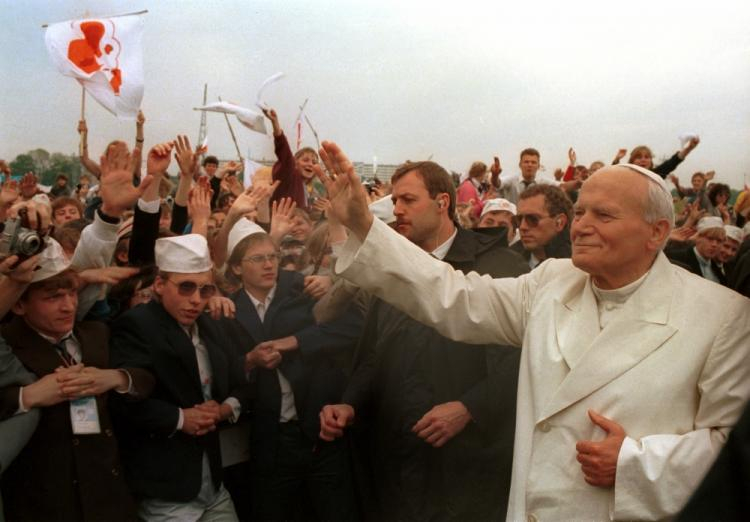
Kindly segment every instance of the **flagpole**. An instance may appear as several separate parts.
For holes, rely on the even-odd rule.
[[[295,121],[295,125],[297,128],[297,138],[296,149],[299,150],[301,134],[301,119],[303,115],[304,110],[310,98],[306,98],[303,104],[299,107],[300,111],[296,120]]]
[[[81,98],[81,111],[80,118],[82,121],[85,120],[85,103],[86,95],[85,97],[86,92],[85,88],[83,84],[81,84],[82,91]],[[79,136],[79,156],[83,156],[83,132]]]
[[[237,141],[236,137],[230,122],[227,114],[223,113],[227,124],[238,155],[238,160],[242,163],[242,156]],[[218,97],[219,101],[223,101],[221,97]]]
[[[320,148],[320,141],[317,133],[310,120],[307,116],[308,115],[304,115],[305,120],[308,125],[313,133],[314,137],[315,137],[318,148],[319,150]]]
[[[111,16],[95,17],[85,17],[88,18],[113,18],[144,14],[148,13],[148,12],[147,8],[146,10],[142,10],[140,11],[121,14]],[[45,23],[40,27],[45,28],[50,27],[48,26],[53,24],[51,23]]]

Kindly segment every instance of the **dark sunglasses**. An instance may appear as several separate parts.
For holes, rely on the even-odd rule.
[[[530,228],[534,228],[538,226],[541,220],[550,216],[543,216],[536,214],[518,214],[513,217],[513,223],[515,227],[520,227],[521,223],[525,220]]]
[[[217,287],[213,284],[209,284],[198,286],[197,283],[190,281],[185,281],[178,283],[168,279],[166,280],[177,286],[179,295],[187,297],[192,296],[198,290],[202,299],[207,299],[215,295],[217,291]]]

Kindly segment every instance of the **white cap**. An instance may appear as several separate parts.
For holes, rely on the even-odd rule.
[[[389,224],[395,221],[394,210],[394,206],[390,195],[382,198],[370,204],[369,208],[373,215],[387,224]]]
[[[207,242],[205,237],[199,234],[189,234],[180,236],[156,239],[155,248],[155,259],[157,267],[162,271],[188,274],[205,272],[211,270],[213,266],[211,259]]]
[[[250,235],[258,233],[265,233],[265,230],[254,222],[248,219],[243,217],[235,223],[228,235],[227,246],[227,257],[231,256],[232,252],[242,239]]]
[[[39,269],[33,272],[32,284],[50,278],[61,273],[70,267],[70,263],[61,246],[54,238],[45,237],[46,247],[41,253],[38,263]]]
[[[509,201],[503,198],[496,198],[485,201],[480,217],[481,218],[487,213],[497,211],[503,211],[511,213],[512,215],[516,215],[517,211],[516,205]]]
[[[697,232],[700,233],[710,229],[718,228],[724,230],[724,224],[721,218],[712,216],[708,216],[700,219],[697,224]]]
[[[741,243],[743,239],[743,230],[736,226],[730,225],[725,225],[724,228],[726,233],[726,237],[733,240],[738,241],[736,242]]]

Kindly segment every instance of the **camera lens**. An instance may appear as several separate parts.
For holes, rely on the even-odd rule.
[[[41,239],[36,232],[28,232],[23,234],[19,234],[17,246],[18,253],[27,256],[32,256],[38,252],[41,244]]]

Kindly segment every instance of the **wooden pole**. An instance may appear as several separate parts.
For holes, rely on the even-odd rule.
[[[234,132],[230,122],[227,114],[223,113],[227,124],[238,155],[238,161],[242,162],[242,157],[238,143]],[[218,97],[219,101],[223,101],[221,97]]]
[[[81,110],[80,119],[85,121],[85,104],[86,94],[85,87],[81,84],[82,91],[81,98]],[[79,137],[79,156],[83,156],[83,139],[84,134],[82,132]]]

